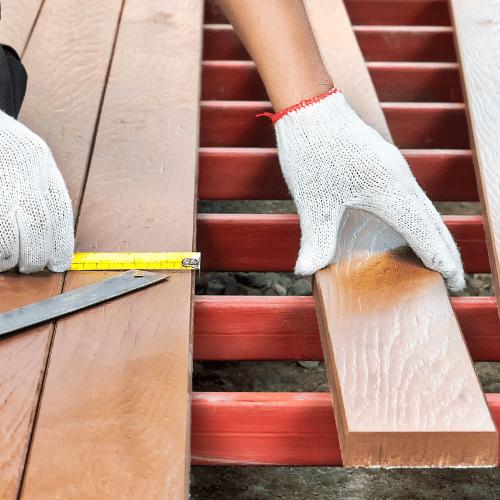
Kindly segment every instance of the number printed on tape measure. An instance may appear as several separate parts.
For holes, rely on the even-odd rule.
[[[199,252],[165,252],[161,253],[75,253],[73,262],[69,270],[119,270],[136,269],[153,270],[200,269],[201,255]]]

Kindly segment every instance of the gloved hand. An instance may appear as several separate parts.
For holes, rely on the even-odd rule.
[[[296,274],[309,275],[329,264],[335,253],[339,226],[346,207],[363,209],[378,216],[402,235],[427,267],[442,274],[450,290],[457,291],[465,287],[464,272],[459,252],[452,237],[435,208],[415,180],[405,160],[397,148],[383,139],[380,134],[361,120],[336,88],[327,93],[287,109],[273,116],[277,138],[279,158],[284,176],[296,204],[301,224],[301,246],[295,270]]]
[[[0,111],[0,272],[15,267],[18,263],[21,273],[31,273],[42,270],[46,265],[50,271],[61,272],[68,269],[72,262],[74,245],[72,205],[63,178],[56,165],[50,150],[44,141],[15,119]]]

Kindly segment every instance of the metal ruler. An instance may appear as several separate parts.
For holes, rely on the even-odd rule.
[[[165,252],[161,253],[75,253],[73,262],[69,270],[115,270],[134,269],[155,270],[200,269],[201,253],[197,252]]]
[[[70,314],[108,300],[168,279],[169,276],[144,271],[132,270],[103,280],[23,307],[0,314],[0,335],[7,334]]]

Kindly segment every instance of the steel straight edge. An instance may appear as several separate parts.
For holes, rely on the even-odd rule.
[[[302,297],[194,296],[194,338],[193,355],[195,360],[322,360],[323,356],[313,298]],[[500,361],[500,323],[497,312],[497,300],[493,297],[452,297],[451,302],[460,324],[469,350],[474,361]]]
[[[330,393],[247,393],[199,392],[192,395],[191,461],[192,465],[263,465],[342,466],[342,461]],[[496,424],[500,426],[500,394],[487,394],[486,398]]]
[[[298,216],[285,214],[271,215],[265,214],[197,214],[197,249],[202,255],[202,270],[233,271],[264,271],[289,272],[293,270],[300,243],[300,229]],[[466,273],[488,273],[490,268],[485,239],[482,216],[443,216],[443,220],[456,240],[461,251]]]

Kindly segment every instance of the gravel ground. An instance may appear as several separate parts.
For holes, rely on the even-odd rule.
[[[304,467],[227,467],[193,466],[191,470],[191,498],[196,500],[215,499],[325,499],[336,498],[349,500],[360,499],[468,499],[475,500],[500,498],[500,473],[498,468],[445,469],[383,469]],[[254,362],[248,361],[232,362],[196,361],[193,372],[193,391],[308,392],[329,392],[324,362],[270,361]],[[200,273],[196,280],[196,293],[214,295],[312,295],[311,279],[298,277],[291,273],[241,273]],[[201,201],[197,203],[199,213],[295,213],[294,203],[290,201]],[[474,363],[485,392],[500,392],[500,363],[482,363]],[[467,288],[457,296],[494,296],[491,275],[486,274],[467,275]],[[481,213],[478,203],[443,203],[435,203],[441,214],[477,215]]]

